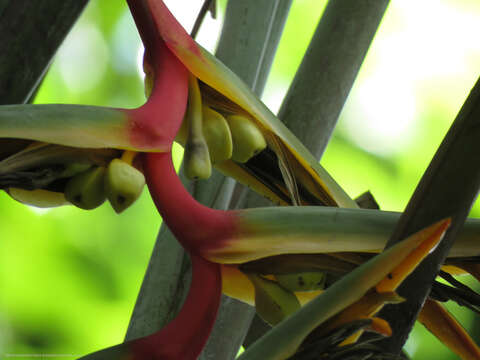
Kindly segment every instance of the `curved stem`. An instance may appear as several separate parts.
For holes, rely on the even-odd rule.
[[[230,239],[236,228],[235,213],[212,209],[205,206],[196,201],[186,190],[175,172],[171,158],[171,153],[145,153],[143,160],[144,172],[149,189],[156,206],[169,228],[183,246],[191,252],[201,254],[208,250],[220,247],[226,239]]]

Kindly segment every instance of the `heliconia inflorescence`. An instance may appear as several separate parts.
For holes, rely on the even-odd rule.
[[[304,348],[307,336],[321,325],[326,333],[358,320],[368,320],[371,329],[389,336],[389,325],[374,316],[385,303],[402,301],[394,290],[441,239],[451,220],[445,219],[417,233],[380,255],[399,214],[358,209],[357,205],[319,164],[303,145],[231,71],[196,43],[179,24],[161,0],[127,0],[145,47],[144,64],[147,102],[137,109],[120,109],[71,105],[13,105],[0,108],[0,141],[6,151],[0,154],[0,184],[17,200],[36,205],[61,205],[68,202],[85,209],[95,208],[108,199],[116,212],[123,211],[137,199],[146,183],[160,215],[192,258],[193,280],[186,302],[177,317],[164,328],[151,335],[87,355],[84,359],[196,359],[204,346],[214,322],[220,299],[221,291],[257,306],[260,315],[277,327],[242,355],[242,359],[285,359]],[[245,183],[280,205],[325,205],[330,207],[307,206],[229,211],[214,210],[200,204],[183,187],[172,164],[171,149],[174,139],[185,146],[185,172],[193,179],[206,179],[211,175],[211,165]],[[480,255],[478,244],[480,223],[471,220],[451,252],[458,258],[448,266],[459,271],[475,271],[457,259],[462,256]],[[451,342],[459,355],[480,353],[473,342],[459,326],[449,337],[457,335],[460,340]],[[273,170],[272,175],[258,169],[266,161]],[[355,342],[361,331],[355,331],[344,343]],[[438,331],[439,323],[429,322],[433,332]],[[425,312],[426,322],[434,315]],[[442,313],[442,319],[451,319]]]

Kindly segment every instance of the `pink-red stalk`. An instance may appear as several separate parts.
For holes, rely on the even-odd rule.
[[[192,281],[188,295],[180,312],[175,319],[160,331],[144,338],[133,341],[131,348],[134,360],[152,359],[157,360],[195,360],[201,352],[213,327],[220,302],[221,292],[221,285],[220,264],[212,263],[197,255],[191,255],[192,267]]]

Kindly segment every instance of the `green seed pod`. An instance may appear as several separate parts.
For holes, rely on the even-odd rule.
[[[231,115],[226,117],[232,135],[233,145],[232,159],[237,162],[244,163],[257,154],[266,148],[267,144],[263,134],[253,121],[246,117],[241,115]]]
[[[189,78],[189,89],[188,102],[184,121],[188,129],[184,155],[184,168],[186,176],[191,179],[208,179],[211,175],[211,162],[207,143],[203,134],[202,101],[197,79],[191,75]]]
[[[185,175],[190,179],[208,179],[211,175],[211,171],[212,171],[210,158],[208,148],[205,141],[194,139],[190,140],[192,141],[188,141],[185,147],[184,158],[184,167]]]
[[[142,172],[126,162],[120,159],[113,159],[109,165],[104,180],[104,186],[106,195],[109,201],[116,213],[120,213],[130,206],[137,200],[141,193],[145,184],[145,178]]]
[[[74,176],[67,183],[65,189],[65,198],[74,205],[80,208],[87,210],[93,209],[101,205],[106,199],[104,188],[104,177],[106,169],[103,167],[93,167],[88,170]]]
[[[41,208],[45,208],[56,207],[68,204],[63,193],[59,192],[50,191],[42,189],[28,190],[17,188],[9,188],[7,192],[13,199],[27,205],[33,206]]]
[[[278,275],[274,275],[280,285],[285,288],[289,290],[294,292],[301,291],[306,291],[323,290],[325,286],[326,276],[324,272],[301,272],[297,273],[286,274]]]
[[[222,162],[231,158],[233,147],[232,137],[228,123],[223,116],[219,113],[204,105],[203,110],[203,133],[207,143],[210,156],[212,163],[214,164]]]
[[[255,304],[257,313],[267,322],[272,325],[276,325],[289,315],[298,310],[301,306],[297,298],[293,292],[287,290],[274,281],[269,280],[257,275],[249,274],[248,276],[255,288]]]

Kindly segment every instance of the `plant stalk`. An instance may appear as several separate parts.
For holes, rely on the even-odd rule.
[[[381,346],[387,351],[394,353],[399,353],[407,339],[419,312],[429,292],[441,265],[446,258],[478,194],[480,186],[480,168],[477,157],[480,152],[480,80],[478,80],[469,95],[423,176],[398,223],[394,233],[387,244],[387,248],[402,240],[411,234],[443,218],[452,217],[452,224],[441,243],[431,255],[423,261],[420,265],[400,287],[398,293],[408,300],[404,303],[394,306],[386,306],[379,316],[389,321],[395,335],[382,341]]]
[[[279,117],[319,160],[329,141],[343,107],[387,7],[389,0],[360,1],[354,0],[335,0],[328,3],[298,70],[279,111]]]
[[[305,55],[279,111],[279,117],[313,154],[319,159],[327,145],[336,124],[341,111],[386,9],[389,2],[388,0],[365,1],[347,0],[336,0],[329,2],[316,29]],[[269,327],[258,318],[248,336],[248,345],[268,331]],[[249,192],[245,201],[246,207],[270,206],[270,203],[253,192]]]
[[[35,91],[57,50],[88,2],[88,0],[54,0],[32,1],[0,0],[0,105],[27,103]]]

